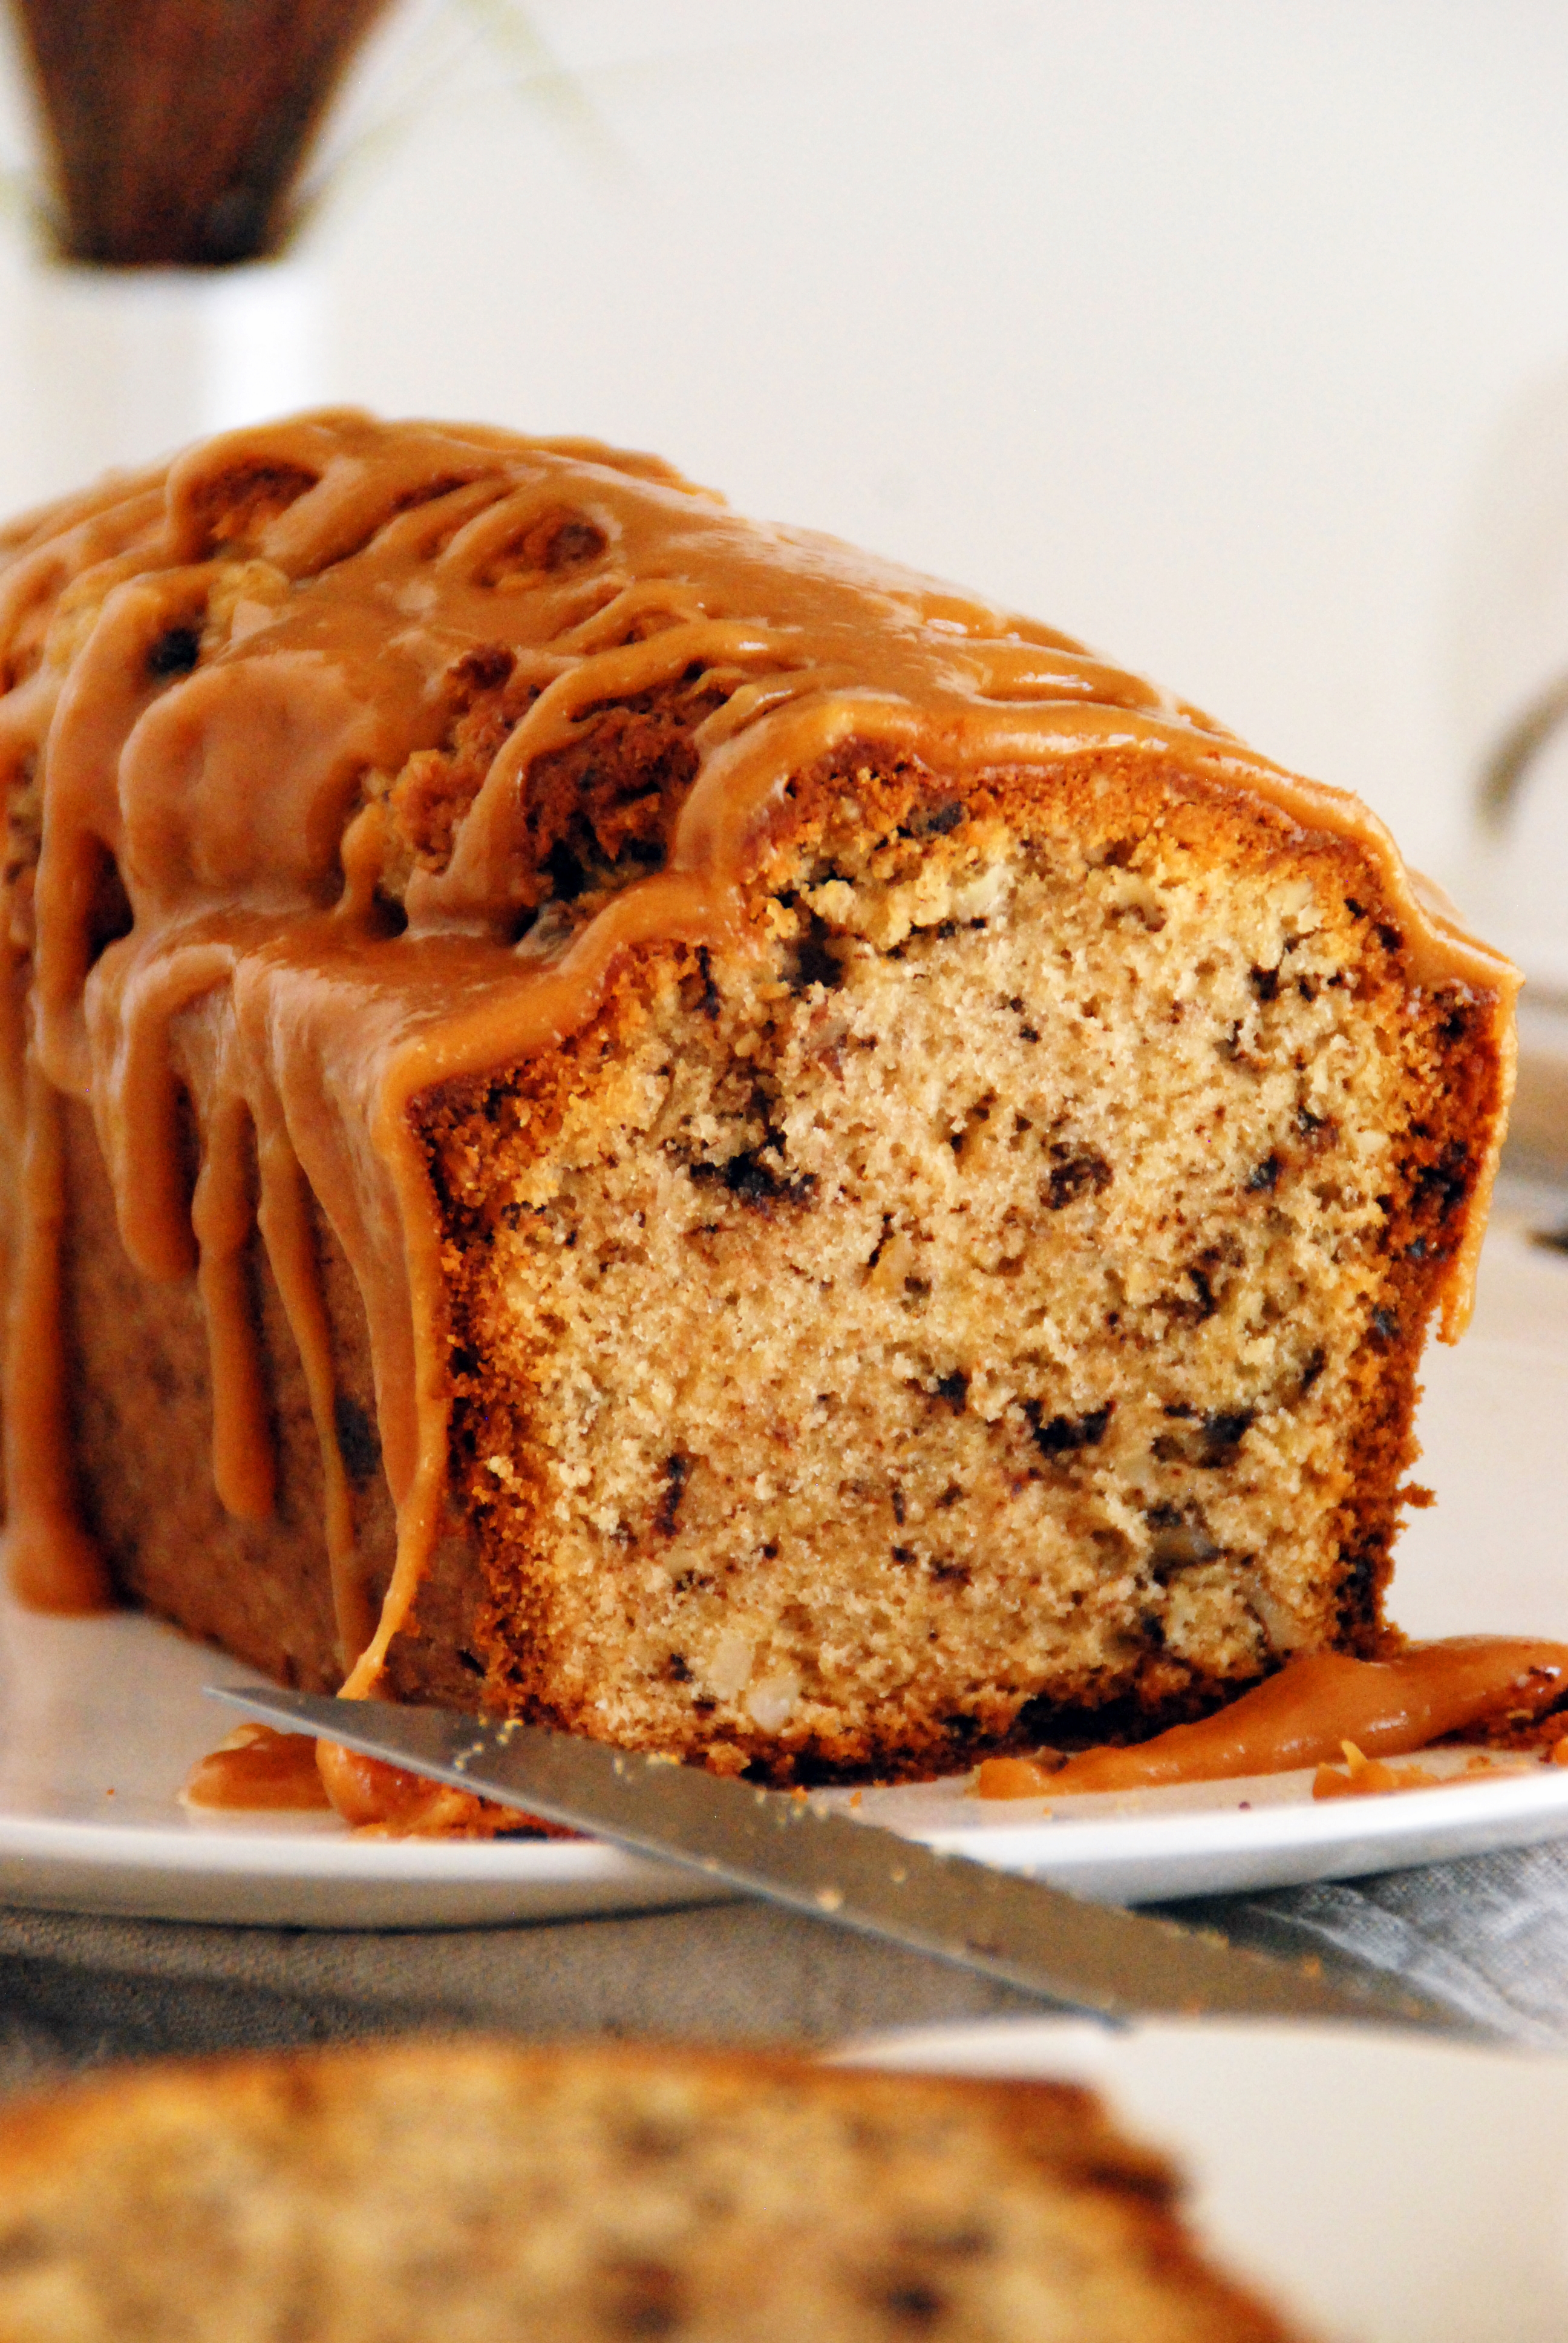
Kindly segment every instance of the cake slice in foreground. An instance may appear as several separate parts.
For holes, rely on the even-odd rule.
[[[92,1534],[112,1585],[291,1682],[492,1707],[770,1777],[935,1773],[1074,1729],[1140,1732],[1210,1706],[1301,1652],[1377,1650],[1428,1322],[1462,1327],[1511,1082],[1513,971],[1416,890],[1384,830],[1355,799],[1282,773],[1203,717],[1050,631],[816,537],[746,523],[650,459],[482,430],[330,415],[235,435],[15,528],[0,554],[0,759],[11,818],[13,1254],[7,1466],[17,1572],[35,1600],[93,1593]]]
[[[1090,2096],[1078,2088],[837,2072],[775,2057],[461,2043],[129,2069],[0,2112],[0,2334],[7,2343],[271,2343],[286,2335],[337,2343],[459,2337],[468,2343],[586,2343],[643,2336],[723,2343],[859,2343],[925,2335],[990,2343],[1286,2343],[1278,2321],[1205,2265],[1181,2227],[1168,2167],[1117,2133]]]

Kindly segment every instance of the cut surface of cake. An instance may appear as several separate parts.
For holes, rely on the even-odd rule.
[[[236,434],[15,525],[0,544],[0,770],[8,803],[6,1147],[12,1192],[6,1466],[14,1577],[30,1600],[70,1604],[113,1588],[298,1684],[490,1707],[771,1777],[935,1773],[1079,1727],[1139,1732],[1199,1712],[1303,1652],[1378,1650],[1424,1333],[1462,1328],[1511,1082],[1513,972],[1412,880],[1384,830],[1356,799],[1273,768],[1207,718],[1045,628],[809,534],[748,523],[653,460],[581,444],[331,413]]]
[[[830,2071],[779,2057],[524,2047],[481,2041],[127,2069],[0,2112],[0,2335],[6,2343],[250,2343],[307,2336],[316,2343],[387,2343],[441,2336],[470,2343],[580,2343],[651,2336],[714,2343],[862,2343],[920,2334],[988,2343],[1286,2343],[1276,2318],[1207,2267],[1184,2234],[1163,2160],[1123,2138],[1082,2089]]]

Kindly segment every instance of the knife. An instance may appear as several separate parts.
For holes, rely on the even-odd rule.
[[[1037,1880],[930,1847],[835,1810],[818,1797],[783,1793],[513,1720],[481,1719],[447,1710],[216,1685],[209,1695],[276,1728],[306,1733],[687,1870],[812,1916],[967,1968],[1060,2006],[1117,2020],[1150,2015],[1356,2019],[1477,2034],[1474,2024],[1372,1968],[1352,1980],[1331,1980],[1313,1964],[1294,1964],[1228,1944],[1221,1936],[1086,1900]]]

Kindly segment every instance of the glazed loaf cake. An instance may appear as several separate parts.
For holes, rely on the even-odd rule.
[[[1120,2137],[1087,2093],[1065,2086],[976,2083],[829,2070],[776,2058],[581,2049],[553,2052],[478,2042],[130,2069],[0,2114],[0,2338],[9,2343],[262,2343],[305,2336],[316,2343],[615,2343],[615,2338],[670,2338],[688,2343],[864,2343],[919,2336],[1008,2343],[1286,2343],[1278,2321],[1204,2265],[1182,2232],[1162,2161]]]
[[[14,527],[0,553],[0,769],[9,810],[7,1135],[13,1207],[6,1451],[14,1574],[34,1602],[129,1595],[293,1683],[489,1706],[775,1778],[934,1772],[1073,1728],[1138,1731],[1201,1710],[1303,1651],[1373,1652],[1408,1466],[1418,1354],[1433,1312],[1461,1330],[1510,1087],[1513,974],[1413,884],[1384,830],[1356,800],[1271,767],[1208,719],[1044,628],[813,536],[747,523],[652,459],[484,430],[324,415],[235,435]]]

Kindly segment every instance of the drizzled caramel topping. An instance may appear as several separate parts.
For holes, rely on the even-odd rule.
[[[1412,1644],[1383,1660],[1367,1661],[1332,1652],[1302,1655],[1211,1717],[1174,1727],[1134,1746],[1091,1748],[1052,1765],[1029,1759],[989,1759],[979,1767],[975,1788],[980,1797],[1003,1798],[1132,1791],[1322,1766],[1353,1744],[1362,1761],[1413,1754],[1440,1739],[1508,1717],[1533,1720],[1568,1694],[1568,1644],[1540,1639],[1474,1635]]]
[[[741,879],[793,777],[851,751],[913,758],[942,779],[1118,755],[1266,800],[1292,823],[1353,840],[1380,872],[1414,984],[1507,994],[1513,973],[1414,889],[1385,830],[1357,800],[1269,766],[1209,719],[1056,633],[813,535],[747,524],[656,460],[581,444],[328,412],[228,436],[16,524],[0,540],[0,775],[10,806],[5,1099],[23,1207],[13,1255],[5,1411],[13,1573],[26,1599],[65,1606],[104,1600],[106,1574],[73,1513],[59,1334],[59,1092],[90,1101],[128,1254],[149,1277],[196,1276],[211,1339],[215,1481],[231,1513],[260,1519],[273,1504],[273,1456],[242,1265],[255,1215],[302,1359],[326,1468],[327,1529],[347,1693],[368,1694],[424,1572],[447,1471],[447,1396],[435,1203],[407,1111],[420,1092],[556,1046],[593,1014],[618,957],[645,940],[743,946]],[[310,1231],[312,1196],[341,1244],[364,1297],[398,1547],[389,1593],[374,1616],[336,1428],[331,1348]],[[1446,1297],[1449,1331],[1461,1324],[1482,1212]],[[663,749],[617,763],[617,724],[635,719]]]
[[[231,1811],[314,1810],[329,1805],[317,1760],[317,1744],[309,1736],[284,1734],[264,1725],[243,1725],[194,1766],[183,1789],[183,1803],[196,1810]]]

